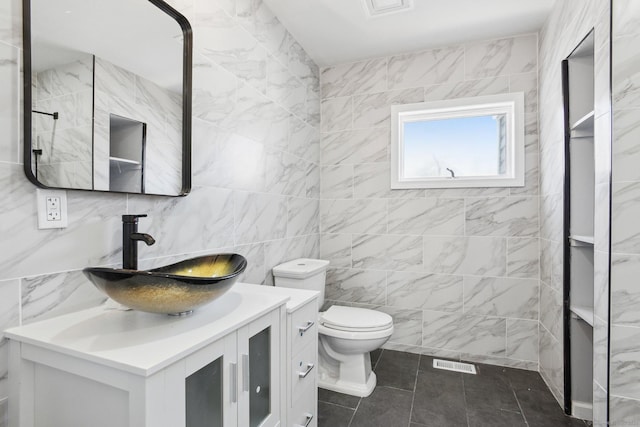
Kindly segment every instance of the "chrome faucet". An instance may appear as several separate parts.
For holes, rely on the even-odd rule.
[[[142,217],[147,217],[146,213],[138,215],[122,215],[123,229],[123,269],[128,269],[137,270],[138,266],[138,241],[143,241],[148,246],[155,244],[155,239],[149,234],[138,232],[138,219]]]

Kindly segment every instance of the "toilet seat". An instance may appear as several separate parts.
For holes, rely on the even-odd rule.
[[[346,332],[357,333],[364,333],[381,331],[385,331],[392,327],[393,323],[392,317],[388,314],[373,310],[360,308],[339,306],[333,306],[319,315],[319,323],[327,329]]]
[[[328,327],[320,323],[318,326],[318,333],[320,336],[324,335],[330,337],[356,341],[367,340],[372,340],[390,337],[393,333],[395,326],[391,325],[385,329],[372,331],[358,331],[358,332],[336,329]]]

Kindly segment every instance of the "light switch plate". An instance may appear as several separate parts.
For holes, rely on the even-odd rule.
[[[68,224],[67,203],[67,194],[65,190],[36,189],[36,193],[38,209],[38,229],[66,228]]]

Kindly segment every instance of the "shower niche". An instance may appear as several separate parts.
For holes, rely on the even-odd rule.
[[[594,37],[592,31],[563,62],[563,86],[565,110],[565,160],[564,213],[564,296],[565,412],[574,417],[591,420],[593,416],[593,348],[594,298],[594,208],[595,186],[594,137]]]
[[[144,172],[147,123],[112,114],[111,113],[109,123],[109,191],[136,193],[144,193]]]

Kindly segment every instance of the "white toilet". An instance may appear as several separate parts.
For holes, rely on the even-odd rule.
[[[392,319],[388,314],[373,310],[340,306],[332,306],[327,311],[319,313],[318,323],[319,341],[319,365],[318,385],[323,388],[355,396],[366,397],[372,393],[376,385],[376,376],[371,367],[370,352],[382,346],[390,337],[394,330]],[[326,271],[329,261],[313,259],[297,259],[274,267],[273,272],[276,286],[313,290],[320,291],[319,308],[324,302]]]

